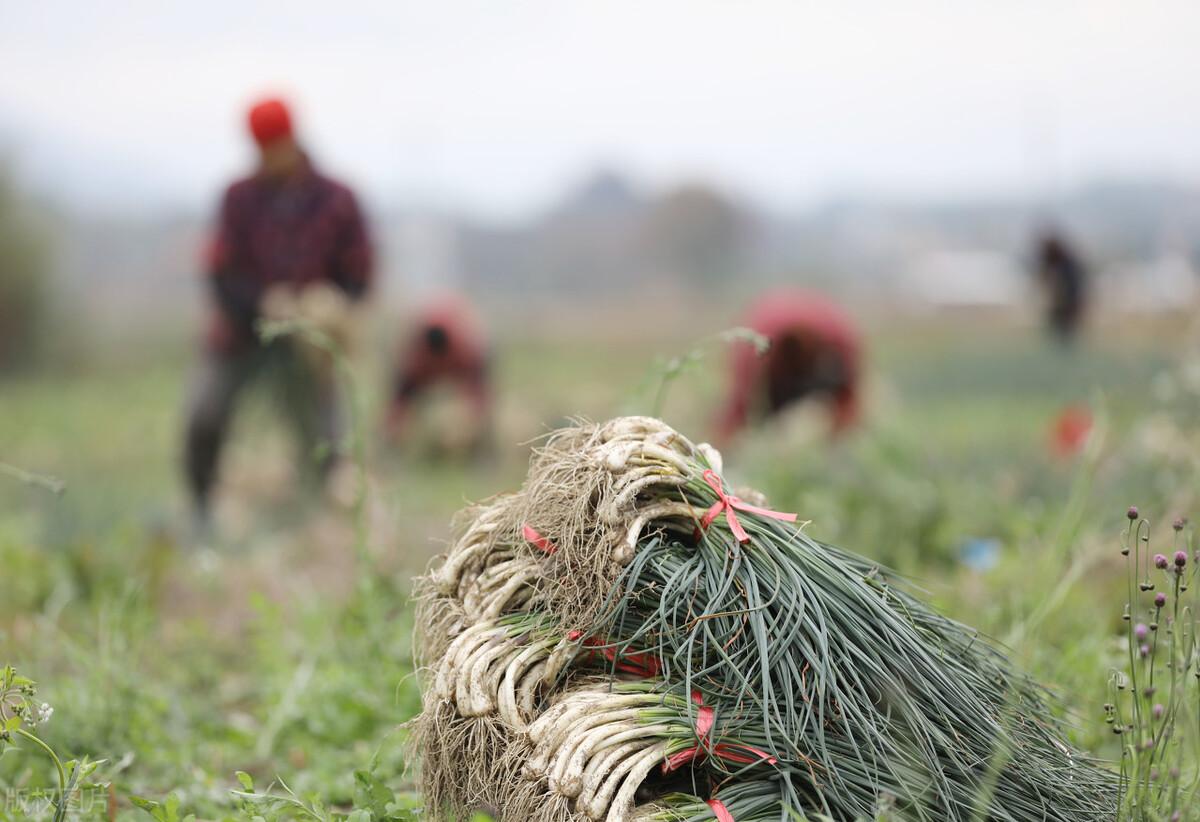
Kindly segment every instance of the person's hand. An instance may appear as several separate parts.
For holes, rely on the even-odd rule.
[[[341,290],[328,284],[321,283],[308,286],[298,295],[297,310],[300,318],[325,335],[341,350],[346,353],[352,346],[355,323],[351,302]]]
[[[260,304],[260,312],[263,318],[276,321],[291,320],[298,316],[299,310],[297,296],[294,290],[290,286],[282,285],[274,285],[269,288],[262,297]]]

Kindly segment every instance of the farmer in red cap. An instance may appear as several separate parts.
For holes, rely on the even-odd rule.
[[[413,414],[415,402],[438,384],[456,385],[469,404],[470,419],[461,434],[465,444],[473,448],[484,447],[490,434],[492,398],[489,381],[488,347],[482,325],[472,308],[461,297],[447,296],[432,301],[419,311],[412,331],[402,342],[397,353],[397,361],[387,416],[387,434],[393,442],[401,442],[407,433]]]
[[[762,355],[750,341],[736,341],[732,353],[729,395],[718,421],[718,440],[725,442],[747,425],[752,417],[771,415],[800,400],[820,399],[829,405],[834,433],[843,431],[857,419],[859,412],[860,349],[859,336],[850,320],[836,305],[819,295],[798,291],[781,291],[764,295],[751,306],[742,324],[766,338],[770,346]]]
[[[230,185],[223,198],[207,261],[207,282],[212,308],[202,360],[191,389],[186,426],[185,463],[188,485],[201,527],[206,526],[220,452],[237,398],[249,382],[268,373],[283,377],[285,408],[319,474],[324,476],[336,461],[341,437],[339,403],[331,369],[318,367],[291,337],[262,343],[255,328],[262,317],[296,317],[304,306],[322,307],[313,313],[327,317],[363,298],[371,280],[371,250],[363,218],[352,190],[317,170],[294,135],[292,116],[284,102],[270,98],[254,105],[248,112],[248,127],[258,151],[258,167],[251,175]]]

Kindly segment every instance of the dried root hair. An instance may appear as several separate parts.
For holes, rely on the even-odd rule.
[[[607,594],[634,553],[632,547],[643,529],[656,526],[656,517],[673,518],[679,522],[693,520],[692,511],[672,510],[642,516],[644,512],[670,502],[682,502],[680,487],[700,473],[703,465],[719,459],[711,449],[701,449],[660,421],[646,417],[624,417],[599,425],[580,421],[576,426],[555,431],[534,454],[527,478],[513,509],[520,512],[520,523],[513,523],[514,529],[528,523],[556,546],[546,575],[540,580],[539,592],[549,609],[567,625],[585,626],[599,621]]]

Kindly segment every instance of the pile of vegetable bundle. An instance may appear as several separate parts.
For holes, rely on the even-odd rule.
[[[428,818],[461,818],[475,808],[491,808],[503,820],[756,820],[873,818],[884,809],[906,819],[1098,820],[1114,812],[1114,780],[1065,742],[1043,691],[972,630],[938,615],[866,559],[810,539],[785,515],[731,494],[722,477],[721,455],[705,444],[695,445],[657,419],[633,417],[557,431],[535,453],[524,488],[464,511],[452,549],[418,585],[418,657],[425,676],[425,701],[415,732]]]

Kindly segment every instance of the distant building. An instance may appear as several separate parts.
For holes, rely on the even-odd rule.
[[[964,309],[1009,309],[1020,305],[1028,296],[1028,279],[1018,260],[1011,256],[993,251],[973,250],[969,251],[936,251],[923,254],[912,259],[903,272],[904,285],[902,292],[916,308],[939,310]]]
[[[1110,289],[1110,297],[1115,305],[1146,311],[1177,310],[1190,308],[1200,295],[1200,273],[1188,258],[1181,254],[1167,253],[1145,261],[1132,261],[1111,265],[1102,272]]]

